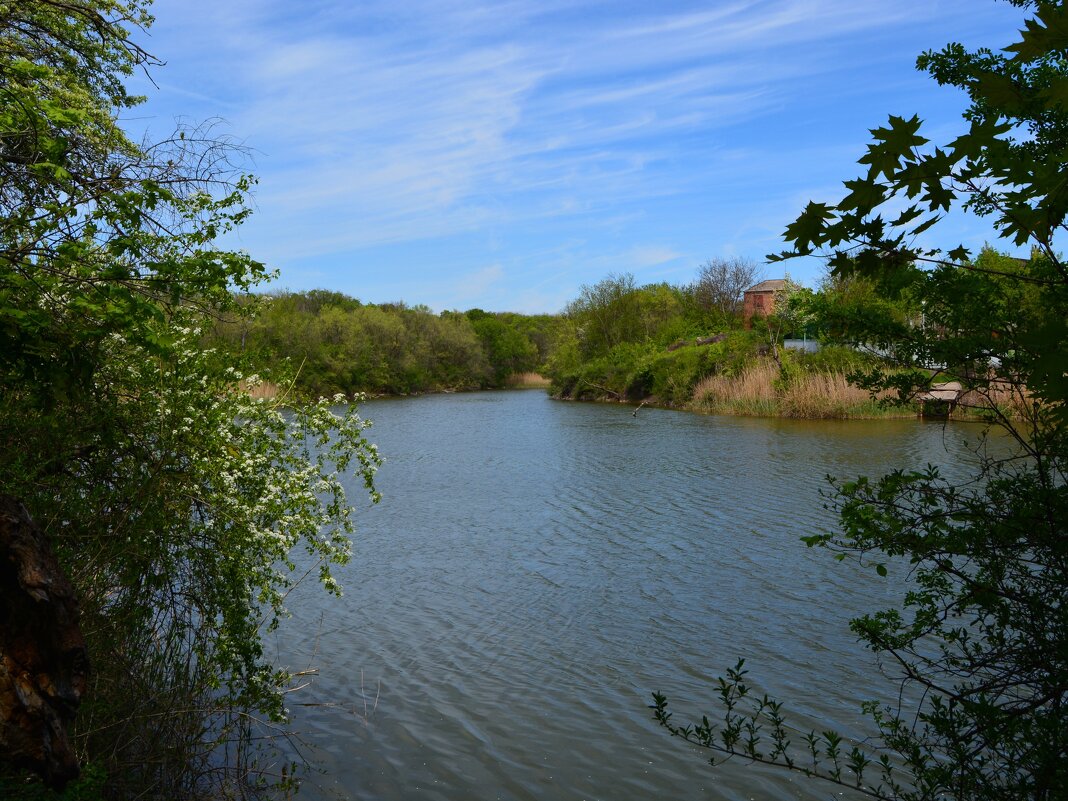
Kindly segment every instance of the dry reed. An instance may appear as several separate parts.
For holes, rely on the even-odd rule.
[[[695,409],[713,413],[753,416],[774,416],[815,419],[826,418],[868,418],[894,416],[912,416],[912,411],[882,407],[867,391],[850,385],[844,373],[800,373],[785,384],[781,383],[778,364],[769,359],[750,366],[737,376],[710,376],[698,383],[694,391],[692,405]]]
[[[263,398],[268,399],[275,399],[280,393],[280,388],[277,384],[267,381],[259,381],[250,384],[244,380],[239,382],[239,389],[253,399]]]
[[[511,374],[506,380],[506,385],[510,388],[546,388],[550,386],[551,380],[535,372],[520,372]]]
[[[880,405],[877,398],[873,399],[870,393],[849,383],[844,372],[804,374],[793,381],[780,398],[781,414],[786,417],[807,418],[856,418],[892,416],[911,416],[912,411],[899,409],[893,410]]]
[[[966,414],[978,412],[992,412],[1011,420],[1027,420],[1033,418],[1035,410],[1035,400],[1026,387],[1006,381],[995,379],[963,393],[959,399],[956,408]]]
[[[747,368],[737,376],[712,375],[698,382],[694,390],[692,404],[699,409],[711,412],[758,416],[775,415],[776,395],[773,384],[779,369],[772,363],[760,362]]]

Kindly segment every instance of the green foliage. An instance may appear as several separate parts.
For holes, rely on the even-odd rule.
[[[912,281],[919,272],[908,267],[897,272],[897,286],[892,287],[880,284],[874,279],[854,274],[829,274],[812,301],[813,330],[822,341],[829,344],[842,344],[883,350],[908,339],[914,326],[922,322],[922,307],[912,291]],[[902,276],[907,276],[908,284],[902,287]]]
[[[439,389],[476,388],[490,383],[490,367],[478,337],[463,315],[438,316],[426,310],[395,304],[379,306],[361,303],[338,293],[315,290],[307,293],[284,293],[258,298],[253,318],[233,317],[216,326],[206,341],[246,360],[255,369],[264,369],[287,361],[298,371],[295,384],[300,394],[312,397],[323,394],[367,392],[397,394]]]
[[[743,658],[718,681],[718,700],[723,710],[722,722],[713,723],[704,715],[700,723],[680,725],[672,723],[673,714],[667,710],[668,700],[662,693],[654,692],[652,706],[655,720],[673,735],[726,756],[719,761],[713,756],[709,761],[713,767],[736,754],[754,762],[783,767],[809,777],[817,777],[878,799],[893,799],[902,788],[899,777],[913,766],[896,766],[888,759],[873,760],[860,746],[846,744],[835,731],[798,731],[790,726],[782,703],[767,696],[755,696],[746,682]]]
[[[861,641],[901,665],[909,682],[920,685],[925,700],[918,709],[873,701],[863,705],[880,737],[848,745],[833,731],[803,733],[791,727],[780,702],[750,696],[740,665],[720,681],[723,723],[673,724],[664,695],[654,693],[654,715],[671,733],[718,752],[774,764],[859,790],[877,799],[1050,799],[1060,797],[1068,779],[1064,717],[1065,635],[1068,625],[1063,608],[1065,541],[1061,528],[1068,517],[1068,495],[1063,484],[1045,485],[1042,471],[1027,472],[988,464],[993,476],[982,489],[956,487],[944,481],[933,467],[921,472],[895,472],[874,482],[863,478],[838,485],[843,534],[806,537],[807,544],[831,548],[838,557],[863,556],[879,577],[889,572],[880,559],[906,559],[914,568],[903,610],[889,609],[859,617],[850,624]]]
[[[285,614],[285,594],[309,567],[328,591],[340,592],[329,567],[347,560],[354,513],[343,486],[346,474],[360,477],[372,499],[377,454],[362,436],[365,425],[353,407],[337,409],[327,400],[285,410],[276,401],[254,400],[237,388],[242,376],[227,359],[199,347],[200,331],[222,313],[241,317],[249,306],[236,298],[266,274],[263,266],[244,254],[221,250],[215,240],[244,219],[251,180],[230,166],[242,154],[201,130],[183,130],[157,145],[133,145],[115,124],[117,111],[136,102],[123,88],[123,76],[153,60],[129,41],[127,28],[148,25],[145,4],[132,0],[0,3],[0,460],[0,491],[19,499],[41,526],[78,592],[93,672],[74,735],[78,751],[93,768],[67,797],[178,797],[241,795],[253,787],[252,734],[255,720],[284,723],[283,693],[289,679],[264,658],[261,634]]]
[[[658,353],[647,358],[632,383],[631,398],[654,396],[664,403],[677,406],[687,404],[692,397],[694,388],[698,381],[720,368],[725,350],[714,346],[689,346],[667,353]],[[636,380],[641,380],[641,386],[636,386]]]
[[[627,274],[620,276],[611,275],[594,285],[581,287],[580,297],[568,304],[564,314],[574,322],[576,335],[582,355],[586,358],[602,356],[619,344],[638,342],[642,337],[639,303],[633,275]]]
[[[881,799],[1062,799],[1068,783],[1068,572],[1068,270],[1056,249],[1068,212],[1063,165],[1068,146],[1068,37],[1068,11],[1062,3],[1036,2],[1019,40],[1000,53],[952,45],[921,57],[918,64],[940,82],[968,92],[967,132],[943,148],[929,148],[918,118],[891,117],[888,127],[873,130],[863,177],[845,184],[849,192],[837,205],[810,204],[786,233],[794,247],[777,258],[816,253],[827,257],[845,302],[824,304],[820,316],[841,340],[880,345],[891,366],[868,369],[862,383],[873,389],[896,389],[903,404],[944,375],[962,379],[970,390],[961,403],[984,411],[1007,436],[1015,451],[1000,460],[981,447],[981,469],[970,481],[948,482],[934,469],[837,482],[829,501],[841,515],[839,531],[806,537],[806,542],[873,567],[873,581],[886,576],[889,562],[903,563],[910,575],[900,607],[863,614],[850,624],[860,641],[898,671],[905,692],[894,691],[895,701],[864,704],[878,737],[847,746],[834,732],[808,733],[791,753],[778,702],[749,698],[740,667],[721,680],[721,700],[728,713],[723,726],[671,724],[666,699],[654,695],[655,716],[673,733],[715,750],[802,771]],[[918,244],[944,211],[959,205],[989,219],[1000,237],[1031,248],[1030,259],[1013,259],[987,248],[974,258],[961,246],[945,251]],[[760,732],[770,732],[770,750],[760,751]]]
[[[561,318],[549,315],[532,316],[476,310],[436,314],[425,308],[413,308],[400,304],[363,304],[340,293],[316,290],[304,293],[283,293],[255,298],[247,314],[230,315],[213,328],[205,340],[260,370],[288,361],[297,369],[296,388],[301,395],[366,392],[380,394],[403,394],[428,391],[501,387],[512,373],[538,370],[548,357]]]
[[[494,314],[532,343],[536,353],[529,369],[542,370],[552,355],[557,344],[563,336],[566,324],[562,315],[548,314],[530,315],[505,312]]]
[[[814,309],[814,296],[811,290],[796,283],[787,275],[782,288],[776,291],[773,312],[770,316],[759,318],[753,322],[758,331],[765,332],[774,357],[782,364],[780,349],[786,337],[799,337],[805,334],[815,318]]]
[[[778,375],[773,384],[776,391],[780,394],[786,391],[800,379],[803,373],[803,369],[799,363],[797,357],[790,351],[784,349],[780,355],[778,363]]]
[[[340,477],[361,473],[369,490],[378,455],[361,436],[365,426],[352,406],[338,415],[328,401],[284,411],[276,401],[254,400],[233,386],[242,376],[198,348],[195,328],[174,327],[175,350],[163,360],[118,340],[111,342],[90,396],[65,405],[64,411],[91,422],[88,431],[80,426],[23,427],[5,434],[14,454],[54,452],[63,469],[47,463],[33,473],[24,465],[3,464],[5,476],[25,472],[4,485],[57,534],[53,544],[79,590],[94,670],[93,690],[80,711],[77,733],[87,754],[107,754],[111,789],[122,794],[186,786],[185,771],[197,775],[218,759],[211,744],[223,738],[235,741],[247,736],[247,715],[252,712],[278,724],[286,719],[282,692],[289,678],[265,661],[259,633],[285,616],[284,597],[309,566],[329,592],[340,592],[329,567],[348,560],[354,513]],[[32,398],[5,398],[4,420],[33,421]],[[165,753],[177,764],[158,766]]]
[[[741,290],[750,285],[755,266],[742,260],[714,260],[702,266],[697,282],[684,288],[663,283],[636,287],[633,275],[610,276],[594,285],[583,287],[579,297],[568,305],[562,324],[556,327],[553,353],[544,365],[556,394],[563,397],[641,400],[651,397],[671,406],[689,403],[695,384],[706,376],[725,371],[736,371],[757,350],[753,335],[737,330],[741,323],[736,313]],[[725,343],[695,345],[697,339],[734,327]]]
[[[493,369],[493,384],[501,386],[509,374],[533,371],[539,366],[539,354],[537,346],[515,326],[511,325],[499,316],[484,314],[473,319],[468,312],[472,327],[482,344],[483,349]]]
[[[571,323],[581,359],[592,359],[602,357],[614,348],[624,344],[643,344],[653,342],[665,345],[689,332],[690,324],[684,318],[689,296],[685,290],[666,284],[656,284],[636,288],[633,275],[625,274],[621,276],[611,275],[594,285],[582,287],[578,298],[568,304],[564,314]]]
[[[649,349],[645,346],[629,343],[623,343],[614,347],[607,353],[597,358],[578,361],[565,370],[558,365],[551,367],[550,375],[557,394],[576,399],[594,399],[608,397],[618,400],[628,399],[628,388],[635,387],[632,391],[639,392],[635,378]]]
[[[790,355],[804,371],[812,373],[840,373],[849,374],[872,369],[879,365],[881,360],[874,356],[855,349],[855,348],[837,345],[825,345],[816,352],[798,352]]]
[[[694,388],[701,379],[716,374],[736,374],[754,357],[758,344],[757,338],[749,332],[737,331],[714,343],[704,345],[688,344],[669,351],[655,343],[625,343],[612,348],[606,355],[582,361],[573,350],[571,362],[565,363],[565,354],[562,350],[548,368],[553,383],[553,392],[559,396],[577,399],[605,399],[639,401],[652,397],[662,404],[680,406],[688,404],[692,398]]]
[[[0,776],[0,797],[20,801],[104,801],[104,790],[107,776],[106,771],[99,763],[91,763],[83,767],[79,778],[71,782],[60,792],[48,789],[38,777],[18,774],[7,777]]]

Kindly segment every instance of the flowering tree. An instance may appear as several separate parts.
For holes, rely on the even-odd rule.
[[[787,275],[781,288],[776,290],[771,315],[762,320],[768,331],[768,340],[776,362],[782,365],[780,348],[785,337],[803,332],[814,318],[812,311],[813,295],[812,291],[794,281]]]
[[[124,91],[123,76],[155,62],[130,37],[151,22],[142,0],[37,0],[0,5],[0,413],[0,492],[22,505],[43,530],[78,592],[92,672],[73,736],[77,751],[112,796],[182,797],[248,790],[254,769],[248,748],[251,720],[282,723],[288,677],[265,660],[260,633],[284,616],[287,591],[310,569],[329,592],[341,592],[329,568],[348,559],[354,511],[345,491],[349,475],[376,500],[372,480],[379,456],[362,435],[366,425],[343,397],[284,409],[281,400],[252,399],[243,389],[259,381],[198,344],[200,329],[221,312],[246,313],[233,297],[268,275],[264,267],[246,254],[219,249],[216,239],[247,216],[244,198],[252,180],[232,168],[242,154],[203,129],[181,130],[164,142],[136,146],[115,123],[118,110],[138,102]]]

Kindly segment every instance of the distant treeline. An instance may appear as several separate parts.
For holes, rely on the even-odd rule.
[[[637,284],[632,274],[612,275],[584,287],[559,315],[528,315],[470,310],[435,313],[426,307],[400,303],[370,304],[334,291],[285,292],[251,297],[257,313],[220,320],[207,342],[250,371],[288,375],[299,395],[345,393],[400,394],[504,387],[514,374],[536,372],[550,378],[555,396],[574,399],[640,401],[725,413],[797,416],[868,416],[879,413],[865,391],[850,389],[845,376],[878,360],[842,343],[849,343],[849,321],[860,314],[882,318],[890,338],[903,336],[920,321],[921,309],[903,294],[891,303],[868,280],[828,278],[816,293],[789,281],[777,294],[773,316],[755,318],[748,329],[743,318],[743,291],[764,278],[755,263],[741,259],[713,259],[701,266],[690,284]],[[792,335],[821,339],[825,347],[817,354],[784,351],[783,339]]]
[[[390,394],[503,387],[511,373],[537,372],[545,363],[562,322],[560,316],[486,312],[480,309],[435,313],[425,306],[408,306],[404,303],[368,304],[338,292],[315,290],[300,293],[284,292],[254,297],[255,315],[222,319],[207,336],[206,344],[231,353],[250,369],[289,372],[299,392],[314,395],[361,392]]]

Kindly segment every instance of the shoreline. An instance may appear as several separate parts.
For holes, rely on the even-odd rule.
[[[343,395],[349,403],[358,395],[368,399],[382,399],[416,397],[426,395],[451,394],[470,392],[543,389],[548,390],[551,386],[551,380],[542,375],[534,372],[512,373],[503,386],[491,387],[468,386],[428,388],[405,393],[376,392],[359,390],[348,392],[339,392],[335,395]],[[292,386],[285,388],[278,384],[270,381],[258,380],[251,383],[242,378],[236,385],[237,389],[253,398],[272,400],[295,392],[298,398],[313,399],[327,395],[307,394],[297,391]]]

